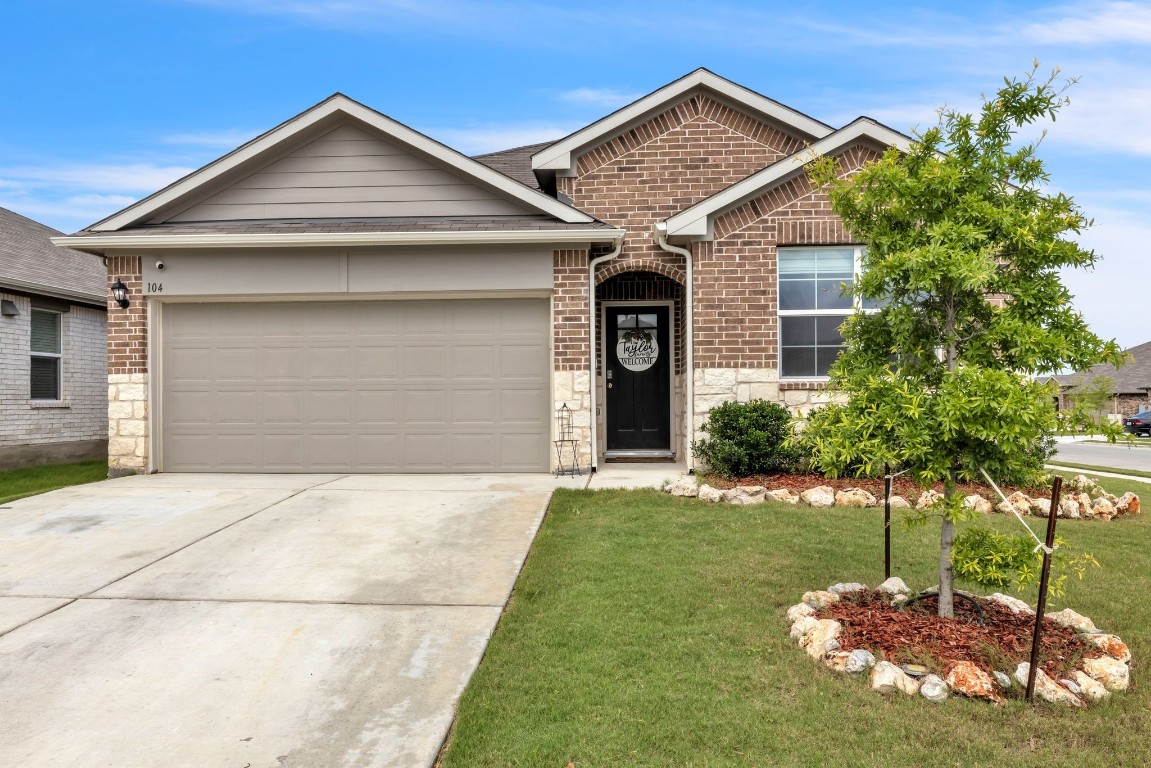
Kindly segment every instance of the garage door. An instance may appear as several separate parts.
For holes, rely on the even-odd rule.
[[[548,351],[549,322],[546,299],[492,300],[168,304],[163,306],[160,465],[164,471],[370,472],[547,471],[549,462]]]

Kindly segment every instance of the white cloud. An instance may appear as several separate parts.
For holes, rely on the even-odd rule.
[[[643,93],[633,92],[604,88],[589,88],[585,87],[562,92],[558,95],[560,100],[575,104],[605,107],[615,109],[630,103],[642,97]]]
[[[490,125],[459,129],[433,129],[425,132],[463,154],[472,155],[494,152],[521,146],[556,140],[572,132],[576,128],[549,124],[510,124],[506,125]]]
[[[1151,43],[1151,6],[1144,2],[1111,2],[1102,4],[1069,5],[1056,8],[1055,12],[1061,15],[1048,21],[1029,24],[1022,28],[1021,37],[1044,44],[1066,43],[1079,44],[1093,44],[1123,42],[1134,43]]]

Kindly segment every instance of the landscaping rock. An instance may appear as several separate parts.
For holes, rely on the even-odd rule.
[[[699,490],[699,486],[693,478],[687,477],[680,477],[668,487],[668,491],[672,496],[687,497],[697,497]]]
[[[834,489],[828,486],[817,486],[800,493],[800,500],[809,506],[819,508],[831,508],[835,503],[835,494]]]
[[[1080,474],[1075,476],[1067,485],[1071,488],[1078,491],[1089,491],[1098,485],[1092,480],[1084,475]]]
[[[793,621],[789,635],[791,639],[801,642],[803,637],[814,628],[819,620],[811,616],[803,616]]]
[[[801,618],[811,616],[815,613],[815,609],[805,603],[800,603],[789,608],[787,612],[787,618],[789,622],[793,624]]]
[[[994,680],[1005,690],[1009,690],[1012,686],[1011,678],[1005,673],[997,670],[993,672]]]
[[[980,514],[990,514],[993,510],[993,506],[991,502],[979,494],[973,494],[965,497],[964,502],[964,506]]]
[[[821,619],[800,638],[799,645],[813,658],[822,659],[829,653],[839,650],[840,644],[837,638],[842,628],[839,622],[831,619]]]
[[[886,694],[896,690],[901,691],[909,695],[915,695],[919,690],[919,682],[907,675],[898,667],[887,661],[878,661],[872,669],[870,676],[870,688]]]
[[[1109,691],[1099,682],[1080,670],[1075,670],[1074,675],[1075,681],[1081,689],[1084,696],[1094,701],[1098,701],[1110,695]]]
[[[1042,498],[1033,498],[1030,503],[1030,512],[1033,516],[1045,518],[1049,517],[1050,513],[1050,499]]]
[[[1002,501],[994,506],[995,511],[999,513],[1009,515],[1014,513],[1014,507],[1008,502]]]
[[[1074,707],[1083,706],[1083,702],[1071,691],[1058,684],[1047,675],[1042,669],[1037,669],[1034,691],[1040,698],[1051,703],[1059,703]],[[1018,665],[1013,675],[1022,687],[1026,688],[1030,667],[1030,663],[1024,662]]]
[[[697,496],[701,500],[714,503],[720,502],[724,500],[724,493],[719,489],[714,488],[706,484],[701,484],[698,488]]]
[[[1138,496],[1131,492],[1127,492],[1114,504],[1117,514],[1124,515],[1135,515],[1139,514],[1140,508],[1140,500]]]
[[[1013,613],[1019,614],[1034,615],[1035,611],[1025,602],[1015,597],[998,593],[994,593],[986,598],[989,601],[995,602],[1003,605],[1010,609]]]
[[[911,504],[904,497],[897,495],[893,495],[890,499],[890,509],[911,509]]]
[[[1060,508],[1058,514],[1061,517],[1071,519],[1079,519],[1081,516],[1080,505],[1077,499],[1063,497],[1060,502]]]
[[[1092,518],[1094,514],[1092,505],[1092,501],[1089,495],[1085,493],[1079,493],[1071,495],[1079,505],[1081,518],[1088,519]]]
[[[724,501],[736,503],[748,503],[744,500],[751,499],[758,499],[750,503],[761,503],[767,490],[761,486],[736,486],[736,487],[722,491]]]
[[[933,674],[928,674],[921,680],[919,692],[922,696],[930,701],[937,702],[941,702],[947,699],[949,694],[949,687],[943,679]]]
[[[883,593],[891,595],[908,595],[911,591],[904,581],[898,577],[891,577],[878,585],[877,590]]]
[[[1118,636],[1107,634],[1087,634],[1082,636],[1109,656],[1121,662],[1128,663],[1131,661],[1131,654],[1127,645]]]
[[[766,492],[766,497],[781,502],[796,505],[799,501],[800,497],[792,492],[788,489],[774,489]]]
[[[839,601],[839,595],[826,591],[810,591],[803,594],[802,601],[813,608],[819,609]]]
[[[943,495],[933,490],[927,490],[922,493],[915,504],[915,509],[920,510],[930,508],[943,499]]]
[[[1030,497],[1020,491],[1016,491],[1007,497],[1007,502],[1010,503],[1017,513],[1023,516],[1030,514],[1032,505]]]
[[[836,672],[846,672],[846,665],[849,659],[850,653],[843,651],[832,651],[826,655],[823,661],[826,666]]]
[[[850,594],[856,592],[867,591],[869,587],[860,583],[838,583],[828,587],[827,591],[833,594],[840,595]]]
[[[1096,632],[1097,628],[1090,618],[1081,615],[1069,608],[1057,612],[1046,614],[1046,618],[1048,618],[1062,626],[1071,628],[1081,632]]]
[[[1109,656],[1105,656],[1097,658],[1082,660],[1085,673],[1100,683],[1109,691],[1122,691],[1127,689],[1129,684],[1129,669],[1127,664]]]
[[[1058,681],[1058,683],[1074,694],[1078,696],[1083,693],[1081,686],[1074,680],[1063,678]]]
[[[858,508],[872,507],[876,505],[876,497],[864,489],[856,488],[850,488],[835,493],[835,506],[839,507]]]
[[[1093,506],[1093,518],[1107,521],[1111,520],[1116,514],[1115,508],[1110,501],[1103,497],[1095,499]]]
[[[865,672],[875,665],[876,661],[875,656],[870,652],[865,649],[856,649],[851,651],[845,665],[845,671],[851,674],[860,674]]]
[[[966,661],[959,661],[954,664],[947,675],[946,682],[951,689],[957,693],[973,698],[979,698],[997,702],[1001,699],[990,676],[972,662]]]

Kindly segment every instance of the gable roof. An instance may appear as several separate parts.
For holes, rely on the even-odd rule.
[[[23,292],[91,303],[105,307],[106,272],[99,258],[87,253],[53,246],[49,238],[61,235],[59,231],[0,207],[0,289],[7,288]]]
[[[869,139],[877,143],[907,152],[911,147],[912,139],[867,117],[861,117],[846,126],[831,133],[808,147],[782,159],[665,220],[667,237],[685,237],[698,240],[710,240],[713,236],[713,225],[716,217],[763,194],[772,187],[802,173],[805,166],[817,157],[836,153],[861,140]]]
[[[552,216],[567,223],[585,223],[593,221],[592,217],[538,191],[532,189],[340,93],[336,93],[329,98],[152,195],[89,227],[85,232],[103,232],[120,230],[146,221],[155,214],[178,205],[182,201],[191,200],[214,184],[242,173],[244,169],[255,167],[292,141],[312,134],[343,119],[349,119],[378,132],[415,152],[429,157],[474,182],[522,204],[531,211]]]
[[[649,119],[673,104],[681,101],[694,91],[701,90],[728,104],[808,140],[819,139],[831,133],[832,127],[704,69],[700,68],[537,152],[532,159],[532,168],[537,171],[552,172],[562,175],[574,173],[575,162],[578,155],[595,145],[602,143]]]
[[[1051,378],[1064,388],[1075,387],[1088,382],[1100,376],[1108,376],[1114,383],[1113,393],[1118,394],[1146,394],[1146,388],[1151,387],[1151,341],[1124,350],[1132,357],[1131,361],[1117,370],[1112,364],[1101,364],[1082,372],[1052,376]]]
[[[540,184],[532,170],[532,156],[550,146],[553,142],[544,142],[481,155],[473,156],[473,159],[522,183],[534,189],[540,189]]]

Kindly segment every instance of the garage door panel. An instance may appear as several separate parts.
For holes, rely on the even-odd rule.
[[[546,300],[489,300],[182,304],[164,305],[161,398],[161,468],[168,471],[391,472],[496,471],[547,471],[550,454],[548,307]]]

